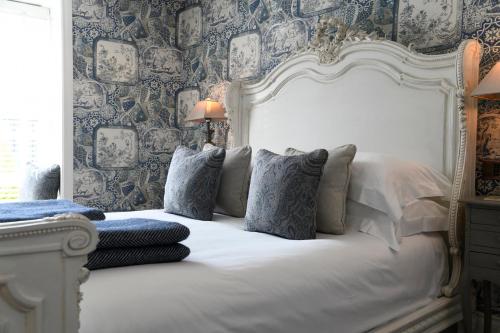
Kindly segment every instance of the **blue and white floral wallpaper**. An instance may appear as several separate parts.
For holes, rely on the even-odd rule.
[[[74,94],[74,195],[75,201],[103,209],[107,211],[144,209],[162,207],[163,189],[171,155],[181,142],[197,148],[203,136],[195,130],[183,129],[183,119],[178,118],[176,112],[176,93],[187,85],[182,51],[176,47],[176,15],[186,4],[180,0],[159,1],[151,0],[138,1],[120,0],[73,0]]]
[[[220,98],[228,82],[235,80],[257,79],[295,52],[307,45],[320,18],[335,16],[350,24],[356,24],[368,32],[375,31],[380,35],[407,45],[411,43],[425,54],[453,51],[464,38],[478,38],[485,47],[482,70],[483,76],[496,60],[500,60],[500,4],[497,0],[186,0],[73,0],[74,74],[74,196],[76,201],[107,210],[132,210],[162,207],[163,189],[171,156],[176,146],[181,143],[199,149],[204,139],[203,129],[183,121],[198,99],[207,97]],[[500,104],[482,102],[478,139],[478,157],[491,157],[500,151]],[[483,180],[481,162],[478,167],[478,193],[500,192],[500,181]],[[215,141],[224,145],[224,130],[217,129]]]

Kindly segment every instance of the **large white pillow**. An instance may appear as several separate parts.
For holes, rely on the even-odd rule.
[[[395,251],[399,251],[401,238],[400,232],[396,223],[384,213],[380,211],[355,201],[349,200],[347,202],[347,213],[346,218],[347,224],[351,227],[357,228],[360,231],[371,235],[381,240],[390,248]]]
[[[448,208],[430,198],[422,198],[414,201],[407,205],[403,210],[403,214],[402,218],[398,220],[394,220],[385,213],[358,202],[348,200],[347,205],[347,222],[357,227],[359,231],[372,235],[382,240],[393,250],[399,251],[401,238],[416,234],[428,232],[448,231]]]
[[[431,199],[427,199],[419,199],[409,204],[403,209],[403,218],[399,221],[400,225],[400,232],[403,237],[425,232],[448,231],[449,228],[448,223],[449,207],[439,203]]]
[[[357,153],[352,164],[352,171],[348,195],[348,199],[359,202],[385,213],[395,221],[400,220],[403,214],[403,209],[410,203],[420,198],[431,197],[449,197],[451,189],[451,181],[444,175],[436,170],[417,162],[405,161],[386,155],[374,153],[362,153]]]

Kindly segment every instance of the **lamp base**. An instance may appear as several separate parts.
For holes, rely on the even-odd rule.
[[[211,128],[211,119],[205,119],[206,129],[206,135],[207,135],[206,139],[206,143],[209,144],[214,145],[211,139],[213,131]]]

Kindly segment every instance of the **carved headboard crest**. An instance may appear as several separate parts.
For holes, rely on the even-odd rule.
[[[331,18],[327,19],[322,19],[318,22],[314,36],[306,50],[317,54],[321,63],[334,63],[338,61],[341,48],[348,42],[352,42],[380,40],[381,39],[376,32],[367,33],[367,32],[356,26],[350,26],[346,24],[341,20],[337,18]]]

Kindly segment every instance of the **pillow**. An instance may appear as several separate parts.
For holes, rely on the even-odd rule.
[[[320,149],[306,154],[294,156],[281,156],[265,150],[259,150],[255,157],[250,186],[247,210],[245,218],[245,230],[261,232],[277,235],[289,239],[313,239],[316,235],[317,194],[323,167],[329,155],[326,150]]]
[[[400,222],[400,232],[403,237],[426,232],[448,231],[448,223],[449,207],[443,205],[437,202],[432,198],[426,198],[424,199],[419,199],[407,205],[403,211],[403,216]]]
[[[405,161],[385,155],[373,153],[357,153],[352,165],[352,174],[348,194],[348,198],[384,212],[396,221],[402,218],[404,207],[416,199],[428,197],[449,197],[451,189],[451,181],[443,174],[431,168],[417,162]]]
[[[20,193],[20,200],[23,201],[42,200],[57,199],[60,186],[60,165],[54,165],[44,168],[40,167],[28,162],[25,176]]]
[[[369,234],[381,240],[390,248],[395,251],[399,251],[401,238],[400,231],[397,227],[398,225],[390,218],[382,212],[360,203],[351,200],[347,200],[347,214],[346,219],[348,224],[356,226],[359,231]]]
[[[214,208],[225,156],[225,150],[219,148],[203,152],[196,152],[185,147],[179,146],[174,153],[169,168],[165,187],[164,204],[165,212],[184,216],[200,220],[212,220]]]
[[[399,251],[399,244],[402,237],[410,236],[416,234],[427,232],[448,231],[448,208],[439,204],[431,198],[425,198],[416,200],[405,207],[403,211],[403,217],[397,221],[392,220],[388,215],[383,212],[352,200],[348,200],[347,207],[347,219],[349,224],[357,225],[360,231],[374,236],[384,241],[392,250]]]
[[[344,234],[345,230],[345,217],[347,193],[351,174],[351,163],[356,153],[356,145],[349,144],[328,150],[328,159],[325,165],[319,188],[317,214],[316,220],[318,232],[333,234]],[[303,152],[292,148],[287,148],[284,155],[292,155],[303,154]]]
[[[251,157],[252,151],[250,146],[244,146],[227,150],[225,159],[223,164],[220,184],[216,202],[215,212],[236,217],[245,217],[248,195]],[[203,150],[206,151],[218,148],[210,144],[205,144]]]

